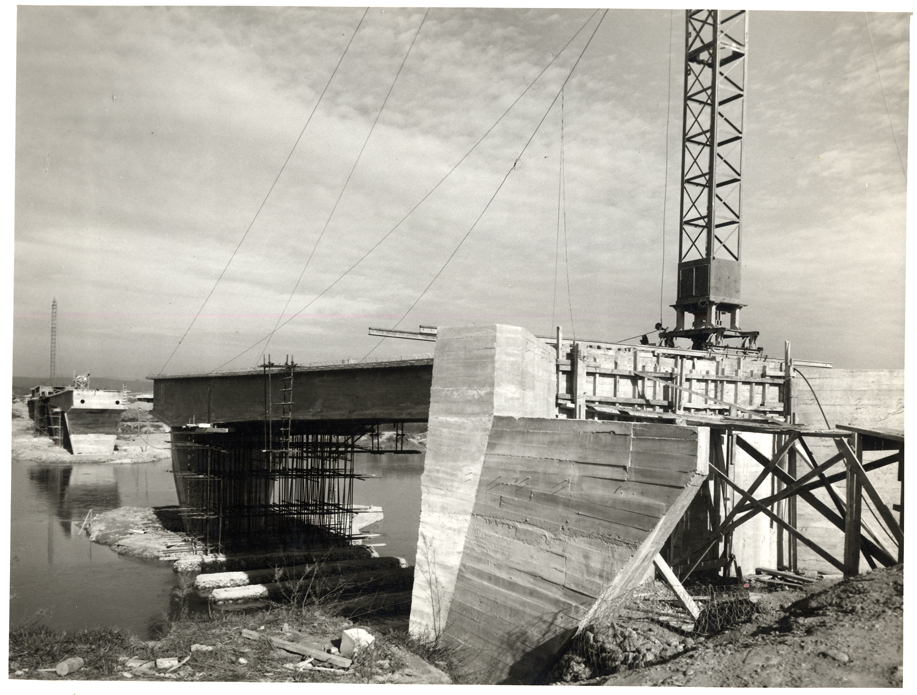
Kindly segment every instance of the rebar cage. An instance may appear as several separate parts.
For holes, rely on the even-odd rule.
[[[176,428],[172,434],[174,474],[186,531],[200,539],[208,552],[271,541],[279,547],[352,541],[354,456],[358,441],[375,430],[373,425],[361,423],[298,422],[288,420],[285,427],[273,427],[266,440],[264,423],[242,423],[218,427]]]

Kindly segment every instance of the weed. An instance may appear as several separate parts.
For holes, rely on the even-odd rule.
[[[20,668],[27,668],[33,671],[39,668],[51,668],[68,657],[82,657],[87,668],[106,675],[114,673],[118,667],[118,656],[131,647],[131,641],[129,636],[117,629],[105,628],[82,630],[70,633],[53,631],[44,625],[32,624],[12,631],[9,636],[9,657],[18,663]]]
[[[420,533],[419,559],[423,562],[417,562],[415,571],[419,569],[423,586],[428,596],[430,613],[432,624],[432,634],[422,635],[423,639],[434,644],[438,643],[443,632],[442,611],[443,607],[442,588],[432,568],[437,567],[434,546],[425,533]]]

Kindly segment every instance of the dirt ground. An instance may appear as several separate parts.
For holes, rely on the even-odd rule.
[[[848,580],[822,580],[802,590],[783,591],[766,594],[758,604],[758,610],[751,620],[702,641],[667,661],[636,670],[622,672],[601,680],[607,685],[621,686],[752,687],[903,687],[903,565],[868,572]]]

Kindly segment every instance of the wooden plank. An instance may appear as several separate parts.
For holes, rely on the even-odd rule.
[[[685,590],[669,566],[661,556],[657,553],[654,558],[654,563],[660,571],[668,584],[678,598],[681,603],[691,615],[694,620],[697,620],[700,614],[700,610],[689,594]]]
[[[886,439],[903,444],[905,435],[903,431],[884,428],[868,428],[850,425],[836,425],[837,429],[853,432],[859,434],[877,438]]]
[[[836,440],[837,447],[844,455],[849,465],[855,472],[861,484],[868,495],[899,546],[903,544],[903,533],[892,513],[876,490],[855,454],[845,440]]]
[[[769,568],[764,568],[760,567],[756,569],[756,573],[767,573],[779,578],[783,578],[797,582],[801,584],[809,583],[813,583],[819,580],[813,578],[795,574],[796,573],[787,572]]]
[[[306,656],[344,668],[350,668],[353,660],[339,656],[326,653],[320,645],[313,643],[296,643],[285,640],[247,629],[242,629],[242,636],[251,640],[267,639],[272,646],[294,653]]]
[[[752,408],[747,408],[715,398],[699,391],[694,391],[675,384],[668,384],[668,382],[662,382],[685,393],[703,398],[714,403],[718,403],[741,411],[745,413],[757,413],[760,409]],[[645,378],[657,381],[661,381],[653,377],[649,376]],[[781,412],[782,407],[776,411]]]

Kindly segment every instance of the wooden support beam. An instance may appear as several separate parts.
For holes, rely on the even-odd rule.
[[[794,444],[798,436],[796,433],[791,433],[783,444],[779,448],[768,464],[762,470],[747,491],[752,495],[756,492],[758,488],[767,478],[771,473],[772,469],[778,466],[780,462]],[[735,515],[751,507],[747,505],[741,504],[735,507],[727,518],[726,522],[730,521]]]
[[[700,610],[697,605],[681,584],[672,570],[662,557],[657,553],[654,558],[654,563],[676,596],[695,621],[697,620],[700,614]]]
[[[770,518],[777,524],[781,526],[789,533],[839,570],[843,572],[844,568],[843,563],[838,560],[825,550],[809,539],[796,529],[790,525],[769,509],[760,504],[756,499],[750,496],[740,487],[734,483],[721,471],[712,464],[709,465],[710,469],[717,473],[724,481],[731,488],[760,508],[761,512]]]
[[[885,523],[894,539],[899,545],[903,544],[903,532],[893,515],[869,479],[859,460],[845,440],[836,440],[836,445],[847,461],[849,467],[853,469],[860,483]]]
[[[902,444],[899,461],[898,474],[898,478],[900,485],[900,498],[899,513],[900,525],[903,530],[905,522],[904,518],[905,514],[904,506],[905,500],[905,478],[904,463],[905,459],[904,452],[904,445]],[[899,546],[898,560],[900,564],[904,562],[904,545],[902,542]]]
[[[686,576],[690,575],[701,560],[718,541],[721,536],[731,531],[758,513],[758,511],[753,511],[735,522],[735,517],[744,511],[748,511],[752,506],[741,502],[727,513],[725,517],[713,531],[711,540],[701,548],[701,554]],[[792,446],[794,441],[798,435],[792,432],[787,440],[778,450],[769,464],[764,469],[748,489],[749,494],[753,494],[764,481],[771,472],[771,468],[776,467]],[[714,453],[721,465],[725,458],[719,447],[714,447]],[[696,552],[691,550],[688,555],[680,557],[675,564],[679,564]]]
[[[853,468],[848,464],[847,468],[846,489],[846,507],[844,555],[845,577],[851,577],[859,574],[859,565],[861,549],[860,534],[862,499],[862,486]],[[861,442],[858,442],[858,452],[862,455]]]
[[[788,498],[795,501],[795,497],[799,490],[804,488],[806,482],[816,475],[839,462],[843,458],[838,455],[804,475],[803,477],[788,485],[778,494],[759,500],[761,506],[769,507],[782,500]],[[716,541],[719,535],[729,533],[761,512],[761,507],[745,503],[743,501],[733,509],[733,512],[748,512],[736,519],[732,512],[727,519],[714,530],[714,540],[709,543],[704,550],[705,555]],[[795,515],[793,519],[786,519],[794,527]],[[791,540],[795,545],[796,538],[791,536]],[[796,449],[790,449],[788,453],[794,453]],[[686,558],[679,558],[678,564]],[[696,562],[691,572],[698,566]],[[771,469],[765,469],[768,473]]]
[[[832,486],[833,482],[845,479],[847,474],[845,465],[845,471],[828,477],[820,475],[821,482],[808,485],[807,490],[815,490],[824,487],[840,512],[842,518],[846,518],[846,506]],[[861,516],[861,527],[877,547],[889,557],[889,553],[869,524]],[[803,457],[807,464],[813,468],[814,457],[805,442],[801,440]],[[889,464],[897,454],[884,458],[867,465],[866,470],[871,470]],[[861,550],[871,569],[875,569],[876,565],[868,546],[864,546]],[[843,460],[844,456],[839,453],[829,460]]]
[[[791,570],[798,571],[798,540],[794,537],[788,536],[788,564]],[[797,496],[794,494],[788,498],[787,520],[794,528],[797,524]],[[797,449],[794,447],[788,454],[788,459],[787,472],[790,477],[797,478],[798,474],[797,459]]]
[[[842,457],[838,455],[815,468],[809,471],[801,477],[796,479],[795,483],[789,484],[776,494],[759,500],[768,507],[769,506],[784,499],[793,497],[801,490],[810,490],[811,486],[808,481],[841,461]],[[749,507],[743,505],[742,512]],[[816,482],[815,486],[816,488],[821,484]]]
[[[845,470],[841,472],[824,477],[821,481],[811,483],[806,486],[806,491],[813,491],[821,488],[827,485],[846,479],[846,465]],[[893,454],[863,465],[864,470],[868,472],[892,464],[901,460],[900,454],[897,452]],[[843,455],[839,453],[827,460],[834,463],[844,460]]]
[[[349,668],[352,663],[352,659],[326,653],[321,645],[312,643],[308,644],[291,642],[275,637],[271,637],[255,631],[243,629],[242,636],[251,640],[266,640],[273,646],[297,654],[330,663],[341,668]]]
[[[831,510],[828,506],[809,492],[801,490],[797,494],[806,502],[840,530],[845,531],[844,510],[840,515]],[[887,567],[897,563],[889,552],[869,539],[861,537],[861,547],[870,553],[873,557]],[[737,444],[762,466],[769,463],[768,459],[740,436],[736,437]],[[776,469],[773,473],[788,484],[794,482],[786,472]]]

